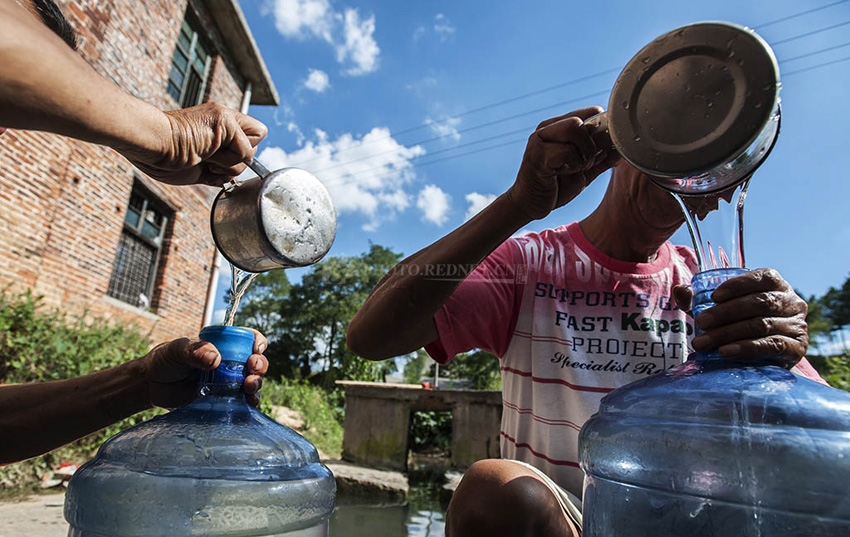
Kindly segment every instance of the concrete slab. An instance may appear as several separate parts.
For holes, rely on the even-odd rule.
[[[4,537],[66,537],[69,528],[63,517],[64,492],[46,495],[32,496],[22,501],[0,503],[0,534]]]
[[[408,478],[399,472],[375,469],[359,466],[343,461],[324,461],[334,474],[337,485],[337,505],[403,505],[407,503],[409,488]]]

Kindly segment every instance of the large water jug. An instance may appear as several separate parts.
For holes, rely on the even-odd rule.
[[[222,355],[222,362],[202,384],[201,395],[194,402],[117,434],[103,444],[94,459],[81,467],[73,476],[66,495],[65,517],[71,526],[69,536],[107,536],[111,537],[150,536],[257,536],[318,537],[327,535],[327,521],[334,508],[335,482],[332,473],[319,460],[317,450],[307,440],[247,404],[242,390],[243,368],[252,351],[255,336],[248,330],[225,325],[203,328],[200,339],[214,343]]]
[[[629,384],[610,393],[602,401],[600,409],[584,426],[580,435],[581,466],[586,474],[583,503],[583,537],[708,537],[833,537],[850,535],[850,393],[822,385],[770,364],[749,365],[726,362],[715,353],[691,355],[685,364],[661,374]],[[710,305],[710,294],[722,281],[744,269],[720,269],[699,273],[693,278],[695,315]]]

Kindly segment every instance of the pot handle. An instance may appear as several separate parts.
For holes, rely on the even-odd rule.
[[[269,169],[255,157],[248,166],[253,171],[264,181],[271,173]],[[223,188],[226,193],[229,193],[239,186],[240,182],[235,177],[232,180],[224,184]]]
[[[603,112],[589,118],[582,123],[594,139],[601,135],[610,136],[608,132],[608,123],[607,112]]]
[[[267,178],[271,173],[269,169],[255,157],[248,166],[262,179]]]
[[[587,119],[583,124],[586,129],[598,148],[605,148],[614,146],[610,135],[607,112],[602,112]]]

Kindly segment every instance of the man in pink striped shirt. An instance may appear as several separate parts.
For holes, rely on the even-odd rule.
[[[820,379],[804,358],[807,347],[806,305],[774,269],[758,269],[724,283],[712,296],[717,305],[701,314],[696,321],[704,333],[694,338],[694,321],[686,311],[692,294],[687,286],[698,268],[693,251],[667,242],[684,220],[676,201],[582,127],[583,121],[603,110],[593,106],[545,121],[531,134],[515,184],[475,217],[439,241],[405,259],[378,284],[349,327],[348,344],[355,353],[377,361],[424,347],[435,360],[444,364],[458,353],[480,347],[500,357],[503,385],[501,460],[478,461],[466,473],[449,505],[447,536],[566,536],[579,534],[582,473],[578,465],[578,430],[598,408],[600,399],[613,389],[681,363],[690,351],[718,349],[723,357],[745,361],[773,355],[784,367]],[[512,237],[519,229],[573,200],[597,175],[614,167],[608,190],[598,208],[583,220],[536,234]],[[478,266],[463,282],[431,277],[434,265]]]

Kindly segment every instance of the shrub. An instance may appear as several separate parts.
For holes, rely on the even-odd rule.
[[[409,449],[414,452],[431,452],[435,451],[446,454],[450,454],[452,431],[452,416],[450,411],[419,411],[413,413],[409,433]]]
[[[150,346],[149,340],[137,327],[115,326],[105,320],[82,315],[72,317],[57,311],[45,311],[40,298],[28,291],[17,295],[0,292],[0,383],[22,383],[58,380],[86,374],[123,363],[146,353]],[[126,428],[162,412],[158,410],[150,410],[131,417],[51,452],[22,462],[0,467],[0,493],[5,496],[14,496],[36,491],[42,472],[56,468],[63,461],[81,463],[91,458],[103,441]]]
[[[305,381],[285,379],[273,380],[266,378],[262,384],[260,409],[267,414],[272,414],[272,406],[285,406],[300,413],[304,421],[303,435],[326,455],[330,457],[338,457],[341,452],[343,432],[342,424],[344,415],[342,390],[336,389],[328,393],[324,389],[309,384]]]
[[[46,310],[39,297],[27,292],[15,295],[0,291],[0,384],[52,381],[87,374],[126,362],[146,353],[152,343],[137,327],[115,326],[105,320],[85,315],[69,316],[57,311]],[[269,414],[273,405],[286,406],[300,412],[305,421],[304,435],[328,456],[339,456],[342,444],[343,397],[341,390],[328,392],[304,382],[287,380],[277,381],[264,379],[260,408]],[[15,497],[38,491],[41,475],[67,461],[80,464],[90,459],[105,440],[123,430],[166,411],[153,409],[135,415],[51,452],[28,460],[0,467],[0,497]]]
[[[831,386],[845,390],[850,392],[850,355],[842,355],[844,356],[827,357],[821,373],[823,377]]]

